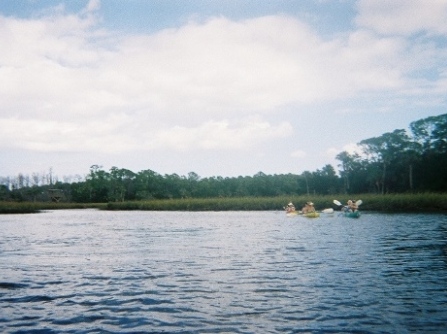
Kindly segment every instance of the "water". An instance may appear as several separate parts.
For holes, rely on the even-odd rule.
[[[336,216],[311,219],[300,217],[286,218],[282,212],[111,212],[91,210],[64,210],[31,215],[0,215],[0,332],[7,333],[329,333],[446,333],[447,326],[447,215],[390,215],[366,213],[358,220]]]

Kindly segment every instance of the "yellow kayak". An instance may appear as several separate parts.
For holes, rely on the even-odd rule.
[[[301,214],[305,217],[310,218],[316,218],[320,217],[320,214],[317,212],[309,212],[311,213],[307,213]]]
[[[286,217],[295,217],[300,213],[297,211],[290,211],[292,212],[287,212],[286,215]]]
[[[309,218],[316,218],[320,217],[320,213],[316,212],[307,213],[303,213],[300,211],[292,211],[287,213],[286,212],[286,217],[292,217],[301,216]]]

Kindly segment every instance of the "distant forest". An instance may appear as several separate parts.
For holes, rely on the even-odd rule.
[[[327,165],[312,172],[306,171],[299,175],[293,174],[266,175],[262,171],[252,176],[202,178],[192,171],[185,176],[175,174],[163,175],[148,169],[136,173],[127,169],[114,167],[107,171],[99,165],[92,165],[87,176],[73,180],[67,179],[63,182],[53,177],[51,169],[47,174],[19,175],[15,177],[0,177],[0,201],[57,201],[87,203],[96,203],[135,200],[187,198],[237,197],[250,196],[313,195],[376,193],[375,194],[421,192],[447,192],[447,114],[422,119],[411,123],[408,130],[400,129],[375,137],[363,140],[358,143],[362,153],[341,152],[335,157],[339,162],[338,173],[332,165]]]

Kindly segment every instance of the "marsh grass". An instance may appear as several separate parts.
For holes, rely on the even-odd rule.
[[[333,203],[334,198],[344,204],[350,199],[364,201],[360,207],[360,211],[395,212],[447,212],[447,194],[431,193],[422,193],[420,194],[388,194],[384,195],[366,194],[350,196],[346,195],[306,196],[251,197],[231,198],[219,198],[199,199],[195,198],[118,202],[81,204],[83,203],[70,203],[0,202],[0,213],[35,213],[44,210],[71,209],[79,209],[92,208],[110,210],[138,210],[161,211],[267,211],[282,210],[289,202],[293,202],[298,210],[308,201],[312,201],[318,211],[327,208],[341,209]]]
[[[107,203],[107,210],[143,210],[166,211],[221,211],[232,210],[236,211],[241,210],[248,211],[271,210],[282,210],[284,206],[292,201],[298,210],[308,201],[312,201],[318,211],[327,208],[341,209],[333,203],[334,198],[342,203],[346,203],[350,199],[363,201],[360,210],[365,211],[392,212],[434,212],[447,211],[447,194],[425,193],[420,194],[389,194],[383,195],[367,194],[351,196],[345,195],[311,196],[250,197],[234,198],[189,199],[160,200]]]
[[[393,194],[379,195],[367,194],[353,198],[354,200],[362,198],[363,203],[361,207],[362,210],[389,212],[438,212],[447,211],[447,194],[435,193],[423,193],[413,194],[407,193],[405,194]],[[342,197],[346,202],[347,198]]]

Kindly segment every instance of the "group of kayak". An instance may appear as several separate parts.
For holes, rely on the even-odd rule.
[[[287,218],[288,217],[301,216],[309,218],[318,218],[322,214],[329,215],[335,212],[333,208],[329,208],[322,210],[319,212],[314,208],[314,203],[310,202],[306,202],[301,210],[297,210],[291,201],[285,208]],[[360,216],[359,206],[363,203],[361,200],[354,201],[352,200],[348,200],[346,205],[344,205],[340,202],[337,199],[332,202],[339,207],[341,207],[341,214],[346,217],[351,218],[359,218]]]

